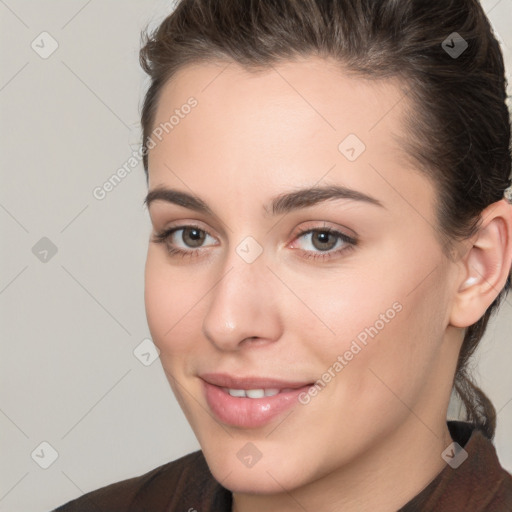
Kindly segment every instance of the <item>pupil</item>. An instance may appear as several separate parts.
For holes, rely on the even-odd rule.
[[[205,237],[201,234],[201,230],[196,229],[194,228],[190,228],[183,231],[183,237],[185,237],[186,232],[188,237],[192,242],[193,243],[188,245],[196,246],[200,245],[200,244],[204,238]],[[199,244],[196,243],[199,242]]]
[[[330,236],[330,233],[328,232],[318,232],[317,234],[317,238],[318,238],[321,245],[323,244],[324,245],[328,243],[328,240]],[[332,247],[330,247],[316,247],[319,249],[328,249]]]

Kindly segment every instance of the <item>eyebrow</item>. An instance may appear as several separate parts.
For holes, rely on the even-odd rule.
[[[358,191],[342,186],[333,185],[329,186],[304,188],[299,190],[282,194],[273,198],[269,204],[270,208],[265,204],[264,210],[268,216],[269,209],[274,216],[290,212],[299,209],[309,207],[330,200],[343,199],[359,201],[386,209],[384,205],[377,199]],[[152,202],[159,200],[174,204],[202,213],[213,216],[216,216],[209,206],[201,198],[183,191],[162,187],[160,186],[150,191],[145,198],[144,203],[148,208]]]

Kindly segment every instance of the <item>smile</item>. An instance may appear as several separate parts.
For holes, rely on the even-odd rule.
[[[272,379],[252,377],[238,378],[223,374],[201,374],[204,396],[210,410],[217,420],[227,425],[242,428],[256,428],[264,426],[283,414],[298,403],[298,395],[308,390],[313,383],[295,382],[288,382]]]
[[[263,398],[265,397],[274,396],[280,393],[282,391],[274,388],[264,389],[250,389],[246,390],[242,389],[234,389],[222,388],[225,392],[229,393],[230,396],[243,398],[245,397],[253,399]]]

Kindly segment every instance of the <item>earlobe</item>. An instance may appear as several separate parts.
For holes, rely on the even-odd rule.
[[[471,325],[478,321],[503,289],[511,270],[512,260],[512,207],[506,200],[501,200],[487,207],[481,214],[481,222],[479,230],[472,240],[474,241],[461,262],[463,266],[463,271],[457,285],[450,318],[450,325],[463,328]]]

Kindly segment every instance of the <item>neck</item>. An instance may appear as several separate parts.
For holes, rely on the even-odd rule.
[[[270,512],[295,512],[309,510],[324,512],[339,510],[346,512],[368,512],[378,510],[382,512],[395,512],[413,498],[436,477],[446,464],[440,455],[452,441],[445,420],[434,427],[428,427],[412,412],[400,428],[379,439],[363,454],[349,464],[317,480],[299,488],[272,495],[255,495],[233,494],[233,512],[255,512],[263,510]]]

